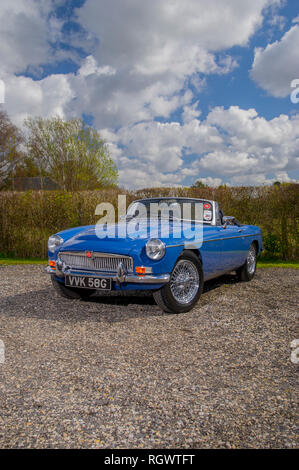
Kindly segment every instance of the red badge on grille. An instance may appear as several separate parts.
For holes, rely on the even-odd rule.
[[[92,252],[88,251],[87,253],[86,251],[86,255],[88,258],[92,258]]]

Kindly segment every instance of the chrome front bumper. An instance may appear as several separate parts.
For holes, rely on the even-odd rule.
[[[101,277],[110,278],[119,285],[123,283],[142,284],[165,284],[169,282],[170,276],[169,274],[155,275],[135,275],[126,273],[119,265],[118,272],[114,274],[102,272],[94,273],[96,272],[88,273],[90,272],[73,271],[69,268],[68,270],[66,266],[63,270],[57,272],[57,271],[48,266],[46,268],[46,273],[59,276],[57,277],[64,277],[64,275],[82,276],[95,277]]]

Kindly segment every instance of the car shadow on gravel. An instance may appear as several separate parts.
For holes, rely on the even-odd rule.
[[[135,291],[129,294],[125,293],[112,292],[108,294],[95,295],[87,300],[71,300],[63,298],[54,292],[50,284],[48,288],[0,298],[0,310],[2,315],[11,316],[22,318],[38,318],[51,321],[56,320],[60,320],[73,322],[82,321],[95,321],[114,322],[125,321],[131,318],[154,316],[168,316],[172,314],[162,312],[156,304],[151,292],[147,292]],[[224,275],[222,277],[205,282],[204,290],[198,305],[199,307],[213,302],[213,297],[219,293],[225,285],[232,285],[238,283],[237,277],[233,275]]]
[[[226,274],[218,278],[210,280],[205,282],[203,291],[203,295],[214,290],[219,289],[223,286],[228,285],[235,285],[240,283],[241,282],[237,276],[236,274]]]

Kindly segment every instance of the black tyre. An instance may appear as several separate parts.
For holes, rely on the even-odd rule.
[[[169,282],[164,286],[153,294],[156,302],[163,311],[171,313],[182,313],[190,311],[198,301],[202,292],[203,286],[203,275],[202,266],[200,261],[196,254],[191,251],[185,251],[178,259],[171,274]]]
[[[70,299],[86,299],[90,297],[94,292],[94,290],[85,289],[73,288],[68,287],[56,280],[54,275],[51,275],[52,283],[56,292],[61,296]]]
[[[246,282],[252,280],[254,276],[256,271],[257,255],[257,251],[255,243],[252,243],[249,249],[246,261],[243,266],[236,270],[237,275],[239,279],[240,280]]]

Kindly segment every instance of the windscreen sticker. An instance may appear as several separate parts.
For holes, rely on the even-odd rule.
[[[212,219],[212,211],[208,210],[204,210],[204,220],[209,221],[213,220]]]
[[[211,207],[212,206],[208,203],[204,203],[203,207],[205,208],[203,209],[210,209]]]

